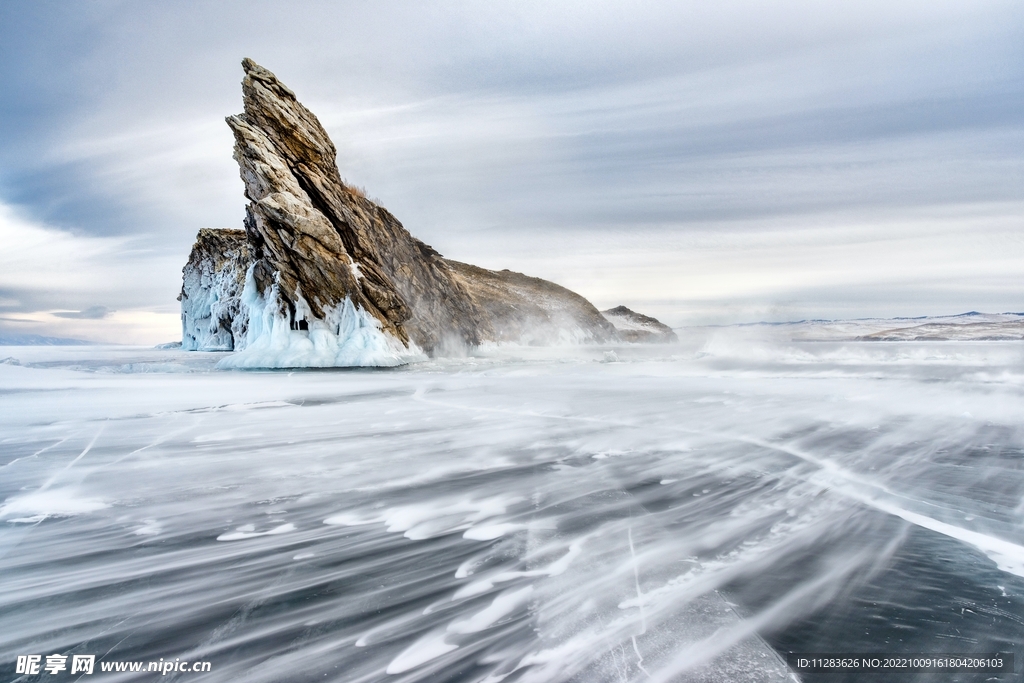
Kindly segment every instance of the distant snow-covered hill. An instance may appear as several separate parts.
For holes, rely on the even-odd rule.
[[[1024,313],[1004,313],[996,314],[972,312],[949,316],[927,316],[908,318],[881,318],[850,320],[809,320],[786,323],[758,323],[754,324],[791,330],[792,339],[802,341],[835,341],[850,340],[873,341],[991,341],[1024,340]]]
[[[68,338],[51,337],[31,334],[4,334],[0,333],[0,346],[66,346],[91,345],[94,343],[83,340]]]

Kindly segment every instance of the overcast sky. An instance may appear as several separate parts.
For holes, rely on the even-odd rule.
[[[241,227],[244,201],[224,116],[241,111],[240,60],[247,55],[276,73],[320,118],[336,143],[342,175],[388,207],[411,232],[451,258],[546,277],[578,291],[602,308],[622,303],[678,324],[1024,310],[1024,2],[995,2],[598,2],[56,2],[8,0],[0,8],[0,330],[151,344],[180,337],[177,296],[183,264],[199,227]]]

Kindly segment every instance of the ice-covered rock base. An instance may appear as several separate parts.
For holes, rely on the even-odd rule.
[[[317,319],[302,310],[296,311],[296,320],[305,317],[303,329],[296,329],[289,315],[283,313],[278,286],[274,284],[266,297],[259,296],[250,267],[241,299],[242,307],[247,312],[248,328],[241,349],[218,363],[221,369],[254,368],[394,367],[424,356],[415,346],[409,348],[382,330],[379,321],[346,298],[339,307],[325,309],[325,319]]]

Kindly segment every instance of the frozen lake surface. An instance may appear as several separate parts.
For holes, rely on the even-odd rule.
[[[792,681],[778,652],[1015,652],[1020,670],[1024,636],[1024,343],[789,341],[783,329],[696,330],[676,346],[484,350],[474,357],[433,361],[387,370],[241,372],[213,369],[222,355],[121,347],[0,347],[0,419],[0,669],[4,680],[58,680],[58,676],[20,677],[12,672],[18,654],[95,654],[98,661],[209,660],[211,672],[167,674],[166,681]],[[1013,674],[903,675],[872,674],[872,680],[1016,680]],[[101,680],[153,680],[153,673],[105,673]],[[807,681],[862,679],[805,675]]]

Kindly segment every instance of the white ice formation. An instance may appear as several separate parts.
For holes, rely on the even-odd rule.
[[[321,320],[309,315],[303,298],[298,296],[297,317],[308,319],[307,329],[294,329],[288,316],[283,313],[277,284],[272,286],[267,296],[260,296],[250,267],[241,297],[241,309],[248,322],[248,328],[236,347],[237,352],[219,362],[219,368],[263,368],[388,367],[401,365],[422,355],[414,344],[410,349],[382,330],[379,322],[346,298],[340,306],[325,308],[325,317]]]
[[[241,230],[203,229],[199,233],[188,262],[183,269],[183,284],[181,293],[182,349],[192,351],[229,351],[235,349],[236,341],[244,337],[248,322],[245,308],[241,304],[241,295],[247,272],[252,259],[245,233]]]

